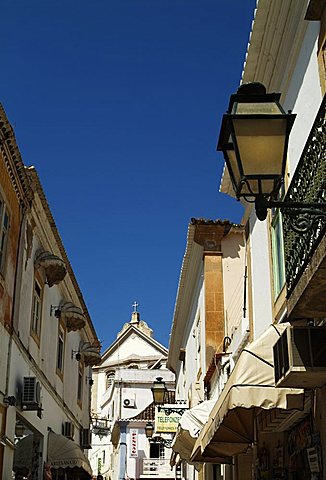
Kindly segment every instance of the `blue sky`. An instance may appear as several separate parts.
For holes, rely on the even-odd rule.
[[[124,323],[129,321],[134,299],[140,303],[141,316],[154,330],[155,338],[167,346],[169,337],[181,264],[186,242],[187,227],[191,217],[226,218],[239,223],[242,210],[237,202],[218,192],[223,162],[221,156],[215,151],[221,116],[227,108],[229,97],[239,85],[256,0],[3,0],[1,8],[1,58],[0,99],[14,128],[24,162],[37,168],[51,208],[93,321],[104,348],[112,342]]]

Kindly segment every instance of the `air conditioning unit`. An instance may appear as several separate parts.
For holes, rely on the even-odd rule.
[[[24,410],[38,410],[41,408],[40,397],[40,384],[35,377],[24,377],[23,381],[22,402],[22,406]]]
[[[73,439],[74,435],[75,425],[71,422],[64,422],[62,430],[64,436],[65,436],[68,438]]]
[[[303,388],[309,389],[323,386],[326,382],[326,327],[314,327],[288,326],[273,347],[275,382],[276,387]]]
[[[136,406],[136,400],[133,398],[125,398],[123,401],[123,403],[124,407],[129,408],[135,408]]]
[[[83,428],[80,433],[80,444],[83,449],[91,449],[92,447],[91,442],[92,444],[92,435],[90,429],[85,429]]]

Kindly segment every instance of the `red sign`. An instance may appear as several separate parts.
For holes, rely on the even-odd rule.
[[[133,429],[131,430],[130,431],[130,457],[138,458],[138,440],[137,436],[138,434],[137,430]]]

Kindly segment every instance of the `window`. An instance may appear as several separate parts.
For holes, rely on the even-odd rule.
[[[284,254],[283,234],[282,223],[282,216],[280,211],[276,211],[274,216],[272,220],[272,249],[273,271],[274,295],[275,299],[278,296],[283,287],[285,283],[285,277]]]
[[[82,401],[83,387],[83,372],[80,367],[78,373],[77,395],[77,400],[80,405]]]
[[[40,336],[41,323],[42,303],[42,290],[40,285],[38,281],[36,279],[34,282],[33,298],[32,315],[31,331],[33,336],[35,337],[36,336],[38,340]]]
[[[9,214],[5,204],[1,196],[0,197],[0,272],[3,273],[4,271],[5,265],[5,261],[7,245],[9,225]]]
[[[64,359],[64,331],[63,326],[59,325],[58,337],[57,356],[57,371],[58,375],[63,373]]]
[[[108,372],[106,375],[106,389],[107,389],[113,384],[115,376],[115,373],[113,372]]]

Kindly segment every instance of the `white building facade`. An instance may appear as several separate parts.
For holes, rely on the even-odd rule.
[[[101,364],[93,368],[94,384],[92,390],[93,443],[89,458],[94,472],[103,476],[107,480],[111,479],[130,478],[136,479],[151,477],[170,478],[175,476],[169,466],[169,451],[157,441],[149,442],[144,430],[148,421],[155,423],[155,410],[151,388],[156,378],[161,376],[170,390],[174,387],[174,374],[166,368],[167,349],[152,337],[152,331],[144,321],[140,319],[140,312],[134,311],[130,322],[124,325],[115,342],[103,353]],[[161,434],[167,439],[171,438],[171,434]],[[97,425],[105,426],[104,430],[98,429]]]
[[[17,253],[11,329],[7,329],[7,341],[5,351],[7,362],[2,364],[1,406],[5,413],[5,422],[1,429],[1,443],[3,451],[2,479],[24,478],[37,479],[43,478],[68,479],[91,479],[92,473],[86,453],[91,441],[90,432],[91,366],[100,359],[98,338],[57,229],[36,171],[33,167],[25,168],[20,158],[16,165],[25,180],[28,203],[22,212]],[[16,156],[19,151],[16,145]]]
[[[245,227],[248,286],[248,333],[243,331],[243,339],[231,338],[226,350],[233,362],[228,380],[219,395],[190,455],[190,461],[214,465],[231,465],[223,470],[225,478],[246,480],[263,478],[316,479],[325,478],[325,459],[326,443],[324,419],[325,387],[322,372],[314,377],[309,370],[309,363],[302,352],[314,360],[322,348],[326,313],[324,297],[326,289],[325,266],[325,217],[317,217],[308,231],[295,231],[293,225],[300,230],[298,210],[292,218],[286,211],[270,210],[264,222],[258,220],[252,203],[243,202],[245,211],[242,223]],[[284,187],[279,196],[289,202],[325,202],[325,131],[325,92],[326,2],[313,0],[283,1],[258,0],[256,9],[241,83],[261,82],[266,88],[268,93],[279,92],[284,110],[295,112],[296,118],[290,134]],[[293,363],[297,347],[300,352],[300,374],[294,378],[292,369],[298,365],[287,366],[287,353],[280,355],[273,348],[280,338],[287,339],[284,332],[293,339],[286,344]],[[222,178],[221,192],[235,197],[227,167]],[[301,327],[303,335],[300,347],[295,337]],[[317,335],[313,348],[309,343],[310,335]],[[324,361],[320,371],[326,368]]]

